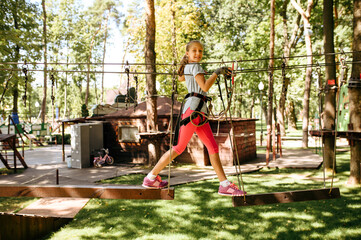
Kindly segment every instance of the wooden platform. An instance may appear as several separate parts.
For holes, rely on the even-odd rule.
[[[60,197],[83,198],[91,198],[114,199],[131,199],[174,200],[174,188],[167,189],[146,189],[140,186],[107,186],[93,185],[89,186],[68,185],[64,186],[60,185],[0,185],[0,197]]]
[[[304,201],[319,200],[332,199],[336,198],[340,198],[340,193],[339,188],[333,188],[330,194],[330,188],[324,188],[326,189],[305,190],[285,192],[280,192],[260,194],[251,195],[247,195],[244,202],[244,197],[240,196],[240,197],[232,197],[233,206],[236,207],[256,205],[263,205],[281,203],[287,203]]]
[[[90,198],[62,198],[56,197],[58,198],[41,198],[28,206],[17,212],[17,214],[28,215],[33,215],[45,217],[70,218],[74,218],[77,213],[86,205]]]
[[[14,134],[0,134],[0,142],[6,142],[14,152],[14,167],[16,172],[16,157],[19,159],[24,168],[28,168],[28,167],[23,157],[17,150],[15,144],[16,135]],[[0,154],[0,159],[7,169],[11,169],[6,159]]]
[[[360,141],[361,139],[361,132],[350,130],[348,131],[337,131],[337,137],[344,138],[351,140],[355,140]],[[335,130],[322,130],[324,131],[316,130],[311,130],[309,131],[311,136],[319,137],[324,136],[334,136],[335,134]]]

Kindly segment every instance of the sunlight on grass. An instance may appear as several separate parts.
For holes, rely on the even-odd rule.
[[[18,197],[0,197],[0,212],[12,212],[16,213],[17,212],[34,202],[38,200],[38,198]]]
[[[175,197],[174,201],[154,200],[127,200],[91,199],[85,207],[79,212],[74,220],[52,235],[48,239],[361,239],[361,223],[359,219],[361,215],[361,203],[360,188],[349,188],[344,185],[348,177],[346,173],[349,169],[349,153],[344,153],[338,158],[336,180],[333,185],[340,188],[342,198],[339,199],[246,207],[233,208],[231,198],[217,195],[219,184],[217,179],[197,182],[175,186]],[[314,178],[322,177],[321,169],[311,170],[283,169],[263,169],[258,172],[243,175],[245,190],[250,194],[322,188],[323,182]],[[138,184],[143,179],[144,175],[133,174],[103,181],[108,184]],[[230,176],[230,180],[237,183],[237,176]]]

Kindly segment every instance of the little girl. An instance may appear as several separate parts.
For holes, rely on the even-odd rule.
[[[230,74],[230,70],[225,67],[219,68],[206,80],[204,76],[205,72],[199,64],[203,56],[203,46],[200,41],[192,40],[186,46],[186,53],[181,62],[181,66],[178,71],[179,77],[179,81],[185,81],[187,86],[188,92],[183,109],[181,125],[179,132],[179,141],[173,145],[172,152],[170,149],[163,155],[155,166],[144,179],[143,183],[143,187],[152,189],[157,188],[163,188],[169,185],[167,181],[162,181],[159,172],[167,166],[170,162],[184,151],[194,132],[196,132],[198,136],[207,148],[211,163],[218,177],[220,184],[218,194],[228,196],[241,196],[245,194],[234,184],[228,181],[220,161],[218,146],[214,138],[212,131],[208,122],[204,124],[205,120],[205,116],[208,112],[206,102],[209,97],[206,96],[208,91],[215,82],[219,74]]]

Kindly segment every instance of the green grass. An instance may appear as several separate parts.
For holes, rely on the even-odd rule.
[[[10,170],[6,168],[0,168],[0,175],[4,175],[17,174],[21,173],[25,170],[22,168],[17,168],[16,173],[14,173],[14,169],[10,169]]]
[[[36,198],[31,198],[23,197],[25,198],[11,197],[0,197],[0,212],[13,212],[15,213],[19,211],[37,200]]]
[[[349,153],[338,153],[338,171],[334,186],[339,187],[342,195],[340,199],[279,204],[259,206],[233,208],[231,198],[219,196],[217,192],[219,184],[217,179],[175,186],[175,200],[171,201],[153,200],[121,200],[93,199],[81,210],[73,221],[47,238],[50,239],[361,239],[361,201],[360,188],[351,188],[344,186],[349,174]],[[322,177],[322,170],[265,169],[258,172],[243,175],[246,190],[249,194],[282,191],[322,188],[324,182],[312,179],[312,177]],[[131,184],[140,183],[144,175],[131,175],[104,181],[106,183]],[[231,180],[236,181],[236,177],[230,177]]]

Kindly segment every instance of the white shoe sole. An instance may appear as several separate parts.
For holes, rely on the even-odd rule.
[[[241,197],[245,195],[236,195],[228,194],[220,193],[218,192],[219,195],[223,196],[236,197]]]
[[[147,189],[162,189],[167,187],[168,186],[160,187],[153,187],[147,186],[143,184],[142,185],[143,187]]]

